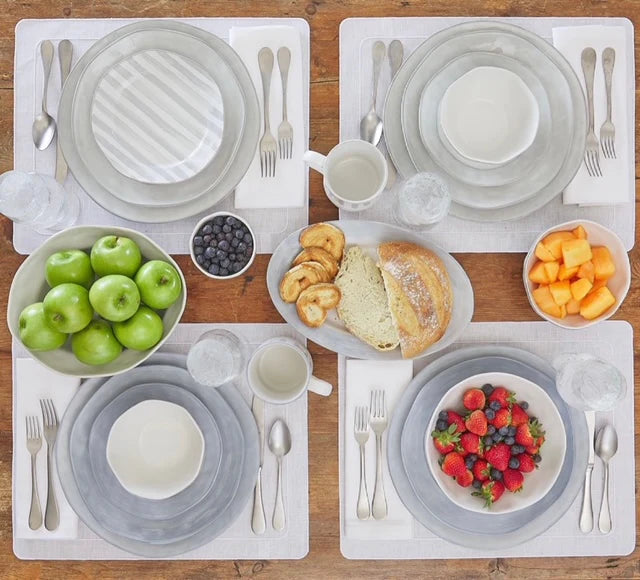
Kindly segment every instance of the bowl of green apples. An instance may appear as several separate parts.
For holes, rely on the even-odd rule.
[[[81,226],[70,228],[52,236],[27,258],[15,274],[10,290],[7,309],[8,326],[13,336],[41,363],[55,371],[68,375],[83,377],[111,376],[131,369],[146,359],[162,345],[178,324],[186,305],[186,283],[180,268],[172,258],[148,237],[134,230],[118,227]]]

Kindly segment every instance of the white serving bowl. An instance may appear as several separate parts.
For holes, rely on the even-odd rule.
[[[80,226],[67,229],[52,236],[30,255],[16,272],[10,289],[7,310],[7,320],[10,331],[14,338],[20,342],[19,327],[19,316],[23,309],[30,304],[42,301],[49,288],[45,278],[45,263],[49,256],[56,252],[71,249],[90,250],[95,241],[106,235],[115,235],[132,239],[140,248],[144,261],[155,260],[162,260],[171,264],[178,271],[182,285],[182,290],[178,299],[164,313],[160,312],[163,321],[164,331],[162,338],[153,348],[143,351],[124,349],[119,357],[112,361],[103,365],[91,366],[80,362],[72,352],[69,339],[64,346],[56,350],[41,352],[28,349],[32,357],[47,367],[60,373],[78,377],[95,377],[116,375],[129,370],[145,360],[163,344],[176,327],[185,309],[187,296],[185,279],[177,263],[159,246],[148,237],[134,230],[112,226]]]
[[[535,97],[521,78],[511,71],[499,67],[481,66],[468,71],[449,86],[443,96],[438,110],[439,124],[446,142],[465,159],[475,162],[499,165],[510,161],[525,151],[534,141],[539,122],[539,109]]]
[[[257,242],[255,234],[247,220],[237,215],[227,211],[220,211],[209,215],[201,219],[195,227],[191,235],[189,242],[189,249],[191,258],[194,264],[202,274],[210,278],[217,280],[227,280],[235,278],[245,273],[251,266],[255,258],[257,250]],[[223,276],[214,275],[210,273],[197,263],[193,243],[194,238],[201,227],[206,223],[218,216],[230,216],[235,218],[247,227],[253,239],[253,249],[251,257],[243,269],[234,274]]]
[[[584,328],[598,323],[611,317],[618,309],[624,300],[630,287],[631,279],[631,269],[628,255],[623,243],[615,233],[603,226],[595,222],[587,220],[573,220],[553,227],[544,232],[535,240],[524,261],[523,268],[523,282],[529,302],[532,308],[540,317],[561,327],[569,329],[575,329]],[[588,321],[578,314],[568,315],[563,319],[553,317],[543,312],[538,306],[533,298],[533,291],[536,285],[528,277],[529,271],[536,261],[535,248],[542,239],[552,232],[572,230],[581,224],[587,232],[587,239],[593,247],[603,245],[608,247],[616,267],[616,272],[609,280],[607,285],[616,299],[616,303],[612,307],[599,317]]]
[[[545,496],[556,481],[563,464],[566,450],[566,432],[560,415],[554,403],[541,387],[521,377],[506,373],[493,372],[475,375],[455,385],[446,393],[433,413],[426,435],[425,445],[428,463],[435,480],[448,498],[459,506],[470,511],[491,514],[503,514],[523,509],[535,503]],[[527,413],[538,418],[545,432],[545,442],[540,452],[542,458],[537,469],[529,473],[524,473],[524,482],[522,490],[516,494],[506,490],[500,499],[489,510],[484,505],[484,499],[470,495],[474,490],[471,486],[464,488],[457,484],[453,478],[447,475],[441,470],[438,461],[441,456],[433,444],[431,433],[435,430],[438,414],[443,410],[453,410],[464,415],[464,407],[462,403],[463,393],[470,388],[479,388],[486,383],[504,387],[515,392],[517,401],[526,401],[530,404]]]

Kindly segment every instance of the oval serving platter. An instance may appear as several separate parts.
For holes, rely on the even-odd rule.
[[[474,309],[474,296],[470,280],[462,267],[452,256],[417,233],[411,232],[392,225],[376,222],[355,220],[327,221],[342,230],[346,240],[346,247],[358,245],[377,262],[376,248],[382,243],[392,241],[405,241],[420,245],[434,252],[443,262],[449,274],[453,291],[454,301],[451,320],[444,336],[415,358],[420,358],[437,352],[449,345],[459,338],[471,320]],[[290,234],[276,249],[270,261],[267,272],[267,284],[271,300],[282,317],[306,338],[336,353],[355,358],[386,360],[402,360],[400,348],[384,352],[377,350],[350,333],[339,319],[335,310],[330,312],[324,325],[318,328],[309,328],[298,317],[295,305],[286,303],[281,299],[279,292],[279,284],[285,273],[290,269],[292,262],[301,249],[298,238],[303,228]]]

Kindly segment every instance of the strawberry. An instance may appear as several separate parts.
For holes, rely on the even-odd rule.
[[[511,411],[511,425],[518,426],[529,422],[529,415],[517,404],[513,404]]]
[[[485,454],[485,458],[492,466],[500,471],[507,469],[511,454],[510,447],[504,443],[499,443],[492,447]]]
[[[534,471],[537,467],[531,456],[525,453],[516,456],[520,463],[519,467],[519,471],[527,473]]]
[[[512,469],[506,469],[503,474],[503,482],[506,489],[511,492],[515,493],[521,491],[522,489],[524,478],[523,474],[520,471]]]
[[[535,445],[531,445],[533,446],[529,446],[525,447],[525,453],[526,453],[530,455],[534,455],[538,453],[539,451],[539,447]]]
[[[461,433],[467,430],[463,417],[457,413],[453,411],[447,411],[448,417],[447,421],[449,425],[453,424],[457,424],[457,433]]]
[[[508,427],[511,423],[511,414],[508,408],[503,408],[495,413],[495,418],[489,421],[496,429],[496,430],[506,426]]]
[[[477,435],[482,436],[486,435],[487,431],[487,420],[485,415],[483,411],[479,410],[475,410],[466,418],[465,423],[466,429]]]
[[[460,444],[463,449],[469,454],[474,454],[479,455],[482,451],[482,445],[479,435],[469,431],[464,433],[460,437]]]
[[[466,471],[465,460],[459,453],[453,451],[444,456],[441,462],[441,468],[444,473],[453,477],[464,476]]]
[[[486,400],[484,392],[480,389],[474,388],[466,391],[463,396],[463,404],[465,408],[472,411],[484,408]]]
[[[499,481],[485,481],[480,491],[472,493],[472,495],[482,497],[485,501],[485,507],[490,508],[492,504],[498,501],[504,492],[505,488],[503,484]]]
[[[535,420],[518,426],[515,438],[516,443],[525,447],[526,448],[535,446],[539,447],[537,442],[545,432],[541,430],[541,425]],[[543,436],[541,441],[544,441]]]
[[[453,451],[460,438],[456,432],[457,428],[456,424],[451,424],[446,431],[440,431],[434,430],[431,435],[433,439],[434,445],[441,455],[445,455],[451,451]]]
[[[489,402],[498,401],[503,408],[507,407],[508,408],[511,403],[515,402],[515,398],[514,393],[508,390],[504,387],[499,386],[494,388],[494,389],[488,398]]]
[[[468,487],[472,484],[474,477],[472,472],[468,468],[464,473],[456,477],[455,479],[458,484],[463,487]]]
[[[475,463],[473,467],[473,473],[476,479],[482,482],[486,481],[489,477],[489,472],[490,470],[487,461],[480,459],[478,459]]]

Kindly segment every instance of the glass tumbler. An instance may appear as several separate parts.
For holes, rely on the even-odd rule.
[[[400,225],[409,229],[418,230],[428,229],[442,220],[448,213],[451,202],[451,197],[448,185],[439,175],[431,173],[418,173],[398,183],[394,189],[394,196],[392,209],[394,220]]]
[[[244,370],[246,358],[246,347],[242,340],[232,332],[223,329],[219,329],[206,332],[200,336],[190,349],[187,358],[187,370],[198,383],[206,386],[217,387],[232,381],[240,375]]]

